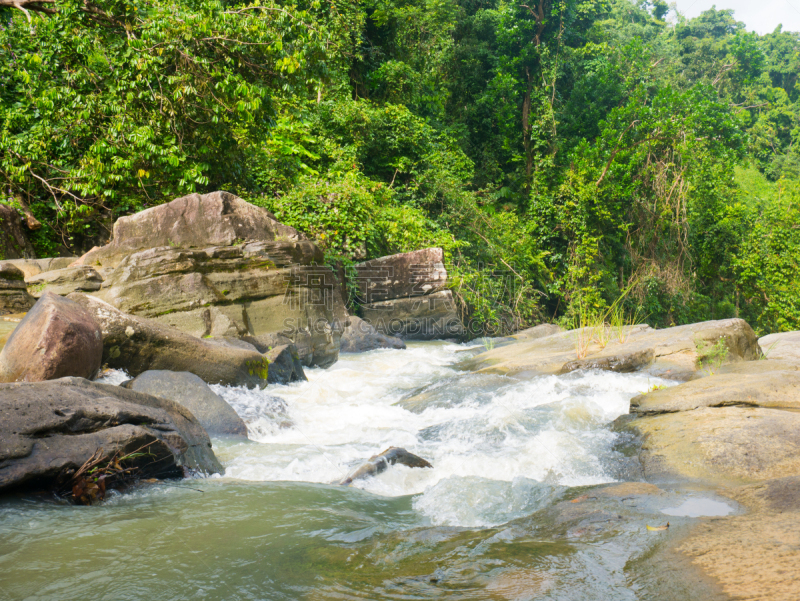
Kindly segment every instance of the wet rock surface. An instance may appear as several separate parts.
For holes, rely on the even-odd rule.
[[[26,381],[30,382],[48,380],[69,376],[74,376],[92,379],[100,369],[103,352],[103,340],[100,327],[91,314],[79,304],[51,293],[45,293],[16,327],[0,353],[0,381],[7,382]]]
[[[115,386],[93,383],[80,378],[63,378],[49,382],[0,384],[0,492],[24,489],[49,489],[62,484],[100,448],[108,460],[117,453],[124,455],[141,450],[142,454],[130,463],[137,471],[139,477],[182,477],[187,469],[211,474],[221,472],[222,468],[213,453],[207,434],[191,413],[177,403]]]
[[[125,383],[124,388],[170,400],[188,409],[209,435],[224,436],[247,437],[247,428],[242,420],[224,399],[212,391],[208,385],[197,376],[189,372],[176,372],[161,370],[150,370]]]

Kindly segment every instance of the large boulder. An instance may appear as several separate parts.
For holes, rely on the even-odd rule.
[[[33,306],[36,301],[28,292],[22,271],[9,262],[2,262],[0,265],[0,315],[14,314],[19,313],[25,313]]]
[[[84,307],[94,318],[102,330],[103,348],[103,361],[111,367],[122,369],[133,377],[149,370],[188,371],[198,376],[207,383],[250,387],[263,387],[267,384],[268,360],[260,353],[218,345],[195,337],[153,320],[123,313],[112,306],[99,299],[79,293],[72,293],[68,297]]]
[[[464,335],[463,326],[458,316],[452,293],[446,289],[447,273],[443,263],[443,252],[441,248],[430,248],[383,257],[355,265],[357,286],[362,318],[382,334],[412,340],[424,340],[460,337]]]
[[[0,355],[0,382],[26,381],[30,382],[48,380],[71,376],[93,379],[99,370],[103,353],[103,340],[99,326],[90,313],[77,303],[51,293],[45,293],[27,314],[8,339]]]
[[[199,377],[189,372],[176,372],[160,370],[150,370],[123,384],[127,389],[173,401],[189,410],[209,435],[247,437],[247,429],[245,424],[228,403],[218,395]]]
[[[762,351],[769,360],[776,360],[789,361],[795,363],[800,363],[800,331],[794,331],[772,334],[762,337],[758,341]]]
[[[350,325],[345,328],[341,338],[340,353],[357,353],[386,348],[393,349],[405,349],[407,344],[401,339],[396,337],[388,336],[379,332],[371,325],[367,322],[355,316],[350,316]]]
[[[52,257],[54,258],[28,259],[17,259],[2,261],[0,264],[10,264],[22,271],[26,279],[48,271],[62,269],[70,266],[79,257]]]
[[[136,456],[125,462],[125,466],[138,468],[136,474],[140,477],[179,477],[194,471],[210,474],[224,471],[212,451],[208,435],[190,412],[177,403],[115,386],[94,383],[78,378],[64,378],[48,382],[0,384],[0,492],[33,488],[42,489],[63,487],[75,472],[101,448],[103,461],[109,461],[116,453],[121,456],[140,451]]]
[[[31,258],[35,257],[34,250],[22,228],[23,218],[16,210],[9,206],[0,203],[0,259],[10,259]]]
[[[203,195],[191,194],[127,217],[120,218],[114,225],[112,239],[106,246],[93,249],[78,260],[79,264],[100,267],[104,269],[117,267],[128,255],[141,250],[165,246],[179,248],[203,248],[209,246],[233,246],[244,241],[295,241],[304,240],[305,236],[293,228],[279,223],[271,213],[265,209],[252,205],[230,193],[220,191]]]
[[[688,380],[701,370],[713,371],[727,364],[756,359],[761,355],[755,335],[751,327],[742,319],[725,319],[655,330],[646,325],[632,326],[616,331],[607,328],[600,330],[587,328],[558,333],[540,338],[524,340],[482,353],[462,363],[462,368],[476,371],[512,375],[539,375],[562,374],[581,369],[599,369],[621,372],[631,372],[645,370],[655,376],[678,380]]]
[[[46,291],[65,296],[72,292],[93,292],[100,289],[103,279],[93,267],[75,266],[45,271],[37,275],[30,276],[26,280],[29,291],[33,297],[40,298]]]

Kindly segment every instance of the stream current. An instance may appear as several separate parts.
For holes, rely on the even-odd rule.
[[[560,509],[593,486],[626,478],[623,440],[609,425],[628,410],[631,397],[665,381],[643,375],[593,371],[523,379],[458,371],[457,362],[473,354],[467,346],[444,342],[410,343],[409,348],[343,356],[330,369],[307,369],[308,381],[258,391],[214,386],[247,423],[251,441],[213,440],[215,452],[226,469],[225,476],[141,486],[93,507],[63,505],[26,497],[0,499],[0,599],[509,599],[639,599],[656,577],[641,559],[652,553],[657,540],[643,526],[667,506],[683,501],[673,494],[657,507],[624,503],[571,517]],[[333,486],[369,458],[391,446],[403,447],[433,463],[433,470],[398,466],[347,487]],[[660,590],[661,598],[685,598],[685,593]],[[128,377],[115,371],[104,380],[116,384]]]

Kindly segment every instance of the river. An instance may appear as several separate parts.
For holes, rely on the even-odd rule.
[[[444,342],[410,343],[408,350],[382,350],[342,357],[332,368],[307,370],[309,381],[255,391],[214,386],[248,424],[251,442],[212,441],[226,475],[144,486],[92,507],[63,505],[26,497],[0,499],[0,599],[265,599],[565,599],[689,598],[681,583],[665,584],[651,558],[662,538],[644,528],[687,497],[676,492],[656,502],[596,504],[585,515],[566,512],[582,505],[569,502],[597,485],[636,476],[624,439],[609,424],[628,410],[630,397],[664,381],[639,374],[583,372],[521,380],[459,371],[457,362],[473,353],[467,346]],[[370,457],[390,446],[401,446],[433,463],[432,470],[398,466],[345,488],[334,485]],[[105,378],[117,383],[126,377],[119,371]],[[690,518],[671,517],[675,526]]]

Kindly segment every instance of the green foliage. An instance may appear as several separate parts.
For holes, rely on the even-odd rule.
[[[432,246],[443,247],[454,294],[473,335],[499,334],[548,318],[576,324],[605,314],[618,328],[638,315],[659,326],[742,315],[761,332],[800,328],[797,215],[800,163],[800,34],[781,30],[762,36],[748,32],[732,11],[712,9],[693,19],[673,18],[663,0],[383,0],[282,3],[229,0],[57,0],[51,14],[0,8],[0,181],[4,203],[32,211],[44,226],[30,236],[38,253],[77,252],[108,237],[113,219],[188,193],[227,189],[273,211],[280,220],[304,231],[322,247],[329,262],[346,267],[360,260]]]

